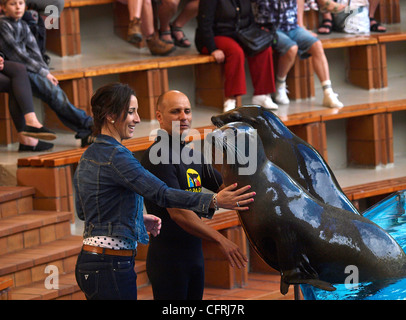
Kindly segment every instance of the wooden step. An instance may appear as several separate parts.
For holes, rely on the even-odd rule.
[[[24,281],[23,285],[27,284],[28,278],[32,278],[34,276],[32,280],[36,281],[35,277],[41,272],[43,278],[45,278],[44,271],[46,264],[61,264],[62,269],[63,268],[62,264],[65,260],[77,255],[80,251],[82,244],[82,236],[68,236],[60,239],[47,243],[38,245],[34,247],[17,251],[15,252],[4,254],[0,256],[0,276],[4,276],[13,274],[15,286],[21,285],[20,281]],[[17,276],[24,276],[24,279],[21,279]],[[42,270],[38,271],[42,266]],[[27,270],[32,272],[27,273]]]
[[[85,296],[84,295],[77,284],[74,272],[69,272],[71,273],[61,275],[59,276],[58,285],[58,289],[47,289],[44,285],[44,281],[38,281],[29,285],[17,288],[13,288],[11,291],[11,300],[56,300],[54,299],[84,300]]]
[[[3,218],[27,212],[32,211],[32,198],[35,193],[35,187],[27,187],[5,186],[0,186],[0,218]],[[1,237],[1,231],[0,234]],[[1,248],[0,251],[1,254]]]
[[[11,289],[11,300],[84,300],[86,299],[84,294],[79,287],[76,280],[74,271],[60,275],[58,281],[58,289],[47,289],[44,284],[43,280],[32,283],[28,285]],[[146,274],[146,261],[136,260],[135,263],[135,270],[137,273],[137,281],[138,289],[149,285],[149,281],[140,281],[140,277],[142,280]]]
[[[29,248],[41,244],[47,243],[70,235],[70,223],[73,218],[73,214],[70,212],[44,211],[32,211],[7,217],[0,220],[0,242],[7,244],[0,250],[0,254],[5,253],[10,253],[25,248]]]
[[[52,242],[32,248],[18,251],[0,256],[0,275],[5,278],[12,279],[15,287],[11,289],[11,300],[38,300],[69,299],[80,300],[85,298],[77,285],[74,273],[77,257],[81,249],[83,237],[79,236],[69,236],[62,239],[56,240]],[[45,268],[51,265],[57,267],[59,275],[59,289],[47,289],[45,286],[45,279],[49,274],[45,272]],[[140,288],[149,284],[148,278],[146,274],[146,264],[145,260],[135,260],[135,270],[137,274],[137,284]]]

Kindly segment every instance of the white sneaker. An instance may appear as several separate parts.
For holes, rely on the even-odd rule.
[[[323,102],[323,106],[333,108],[341,108],[344,106],[342,102],[338,100],[338,94],[334,93],[330,93],[324,94]]]
[[[254,97],[253,95],[252,102],[253,104],[262,106],[268,109],[278,109],[278,105],[273,102],[271,97],[269,96],[271,95],[255,95]]]
[[[234,99],[228,99],[224,102],[223,107],[223,112],[225,112],[229,111],[233,109],[235,109],[236,105],[236,100]]]
[[[283,104],[285,105],[290,103],[290,101],[287,95],[288,91],[286,87],[286,83],[282,84],[284,85],[277,86],[276,91],[274,95],[274,100],[279,104]]]

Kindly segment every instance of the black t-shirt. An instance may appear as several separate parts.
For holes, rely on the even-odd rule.
[[[164,182],[170,187],[193,192],[202,192],[202,187],[212,191],[217,192],[222,183],[221,174],[209,165],[204,164],[203,156],[199,150],[194,150],[186,143],[177,141],[177,147],[173,148],[170,136],[168,149],[163,152],[168,151],[168,164],[153,164],[150,157],[157,156],[162,156],[156,147],[159,139],[145,152],[141,161],[142,165],[148,170]],[[175,249],[182,249],[177,253],[188,251],[188,252],[198,250],[201,246],[201,239],[194,236],[185,231],[175,222],[171,218],[166,208],[159,207],[155,203],[145,200],[145,205],[148,213],[158,216],[162,219],[162,227],[159,237],[151,237],[149,250],[154,250],[154,248],[167,249],[173,253]],[[198,160],[189,164],[185,164],[182,160],[182,153],[185,158]],[[166,250],[161,250],[161,253],[166,252]]]

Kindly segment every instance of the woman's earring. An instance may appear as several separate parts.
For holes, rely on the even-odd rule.
[[[116,122],[113,120],[110,122],[113,124]]]

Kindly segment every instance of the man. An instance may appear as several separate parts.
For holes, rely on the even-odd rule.
[[[147,211],[153,213],[162,219],[161,236],[150,239],[147,260],[147,272],[153,288],[154,299],[202,300],[204,285],[204,262],[202,248],[202,238],[217,243],[227,257],[231,266],[245,267],[247,260],[246,256],[241,252],[237,245],[206,224],[192,211],[180,209],[168,209],[157,206],[149,201],[145,201]],[[169,91],[159,97],[157,105],[156,117],[162,130],[158,136],[166,133],[169,134],[169,145],[165,152],[169,152],[169,164],[153,164],[153,158],[159,139],[145,152],[142,161],[143,166],[171,187],[196,192],[201,192],[202,186],[217,193],[223,183],[220,174],[201,162],[203,158],[200,152],[194,150],[186,143],[180,139],[181,135],[185,135],[191,127],[192,117],[191,105],[187,96],[178,91]],[[182,154],[187,154],[189,159],[199,159],[189,164],[185,164]]]
[[[344,105],[338,100],[337,95],[333,90],[331,84],[328,63],[321,41],[315,37],[308,31],[302,27],[302,19],[297,19],[302,17],[303,12],[304,0],[256,0],[257,9],[256,20],[257,23],[267,28],[271,28],[273,24],[278,23],[278,28],[277,32],[278,38],[278,42],[275,49],[279,54],[276,73],[276,86],[275,101],[279,104],[289,104],[289,99],[286,90],[286,78],[288,73],[295,61],[297,53],[302,60],[312,55],[314,70],[322,85],[324,95],[323,100],[323,105],[327,107],[336,108],[340,108]],[[332,5],[331,10],[335,10],[336,7]]]

